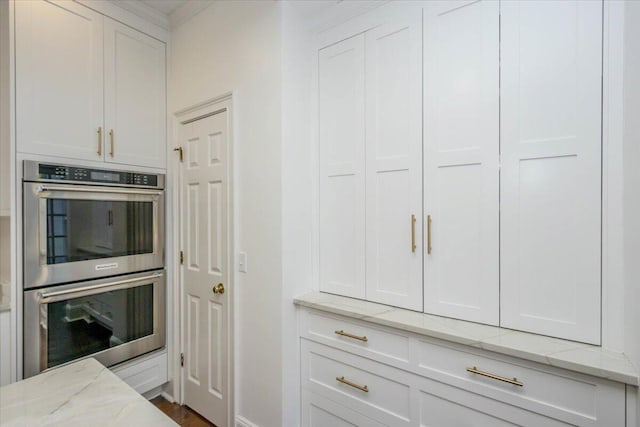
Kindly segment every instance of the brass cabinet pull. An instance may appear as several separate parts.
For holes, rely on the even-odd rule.
[[[102,127],[99,127],[97,131],[98,139],[98,145],[97,152],[98,156],[102,156]]]
[[[340,376],[342,377],[336,377],[336,380],[339,382],[347,385],[362,391],[365,392],[369,392],[368,386],[367,385],[361,386],[345,379],[344,376]]]
[[[517,380],[517,378],[510,379],[505,377],[500,376],[485,372],[478,370],[474,365],[474,367],[466,369],[468,372],[486,377],[500,381],[504,382],[521,387],[525,386],[523,383]]]
[[[416,217],[412,213],[411,218],[411,250],[413,254],[416,250],[416,242],[415,233]]]
[[[431,254],[432,250],[432,246],[431,231],[432,220],[431,215],[428,215],[427,218],[427,254]]]
[[[365,336],[359,336],[348,333],[343,330],[334,330],[335,334],[347,337],[361,341],[366,342],[368,341],[368,338]]]
[[[110,140],[110,151],[109,153],[111,157],[114,157],[114,132],[112,128],[109,132]]]

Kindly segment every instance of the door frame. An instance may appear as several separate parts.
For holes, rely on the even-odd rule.
[[[234,154],[233,92],[223,94],[174,112],[172,119],[172,136],[173,144],[169,147],[169,151],[181,146],[179,139],[179,128],[184,124],[226,111],[228,124],[227,155],[227,177],[228,181],[227,194],[227,269],[229,273],[227,291],[228,298],[227,309],[227,374],[228,378],[226,391],[228,400],[227,407],[229,425],[233,425],[235,418],[235,365],[234,361],[235,345],[235,288],[236,276],[234,271],[235,261],[235,202],[234,179],[235,175]],[[170,255],[176,266],[171,277],[178,286],[173,286],[172,298],[176,303],[170,308],[173,326],[171,338],[172,344],[170,368],[170,377],[173,381],[173,399],[180,404],[184,404],[184,369],[181,365],[181,355],[185,349],[185,327],[183,306],[184,300],[184,291],[183,270],[179,260],[179,252],[184,249],[182,231],[182,196],[181,189],[183,182],[182,168],[178,153],[174,153],[173,159],[169,164],[173,171],[170,181],[173,191],[172,209],[175,214],[172,229],[172,236],[174,243],[174,253]]]

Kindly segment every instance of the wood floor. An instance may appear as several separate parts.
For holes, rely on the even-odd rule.
[[[178,424],[183,427],[216,427],[215,425],[209,422],[204,418],[186,406],[181,406],[175,403],[171,403],[162,397],[160,396],[151,400],[152,403]]]

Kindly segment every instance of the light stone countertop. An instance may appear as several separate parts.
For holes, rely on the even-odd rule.
[[[173,421],[109,370],[91,357],[0,388],[0,426],[7,427],[47,426],[84,427],[118,426],[155,427],[178,427]]]
[[[293,302],[297,305],[302,306],[419,334],[536,362],[635,386],[639,385],[638,370],[626,355],[606,350],[601,347],[508,329],[421,313],[356,299],[317,292],[313,292],[296,297]]]
[[[0,312],[7,311],[9,311],[11,307],[10,300],[10,290],[9,283],[7,283],[0,281]]]

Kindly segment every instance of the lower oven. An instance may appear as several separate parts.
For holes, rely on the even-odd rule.
[[[164,269],[153,272],[147,272],[26,291],[24,297],[24,378],[30,377],[50,368],[86,357],[94,357],[106,366],[111,366],[159,348],[165,346],[165,278]]]

